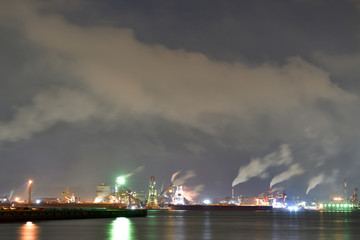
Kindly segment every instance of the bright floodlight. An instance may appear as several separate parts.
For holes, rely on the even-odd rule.
[[[118,176],[116,180],[117,184],[121,185],[125,183],[125,178],[123,176],[119,176],[119,178]]]
[[[28,181],[29,185],[32,184],[32,180],[30,180]]]
[[[205,204],[210,204],[212,202],[208,199],[206,199],[202,202]]]

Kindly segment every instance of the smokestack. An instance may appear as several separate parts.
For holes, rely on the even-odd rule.
[[[347,203],[347,183],[345,178],[344,181],[344,202]]]
[[[234,186],[232,186],[232,199],[234,199]]]

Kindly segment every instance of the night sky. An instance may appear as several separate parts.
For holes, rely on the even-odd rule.
[[[67,187],[82,199],[91,199],[95,194],[95,186],[101,183],[113,185],[118,175],[128,174],[127,185],[136,191],[148,190],[149,176],[155,176],[158,188],[168,185],[173,173],[181,171],[175,178],[177,183],[182,183],[199,199],[230,196],[233,183],[236,195],[254,196],[268,189],[270,184],[284,189],[289,196],[327,199],[336,194],[342,194],[344,178],[348,179],[348,193],[360,184],[360,0],[232,0],[227,1],[203,0],[110,0],[106,1],[88,0],[2,0],[0,9],[0,196],[8,195],[12,189],[15,195],[23,195],[25,181],[34,179],[33,195],[37,197],[61,197],[60,193]]]

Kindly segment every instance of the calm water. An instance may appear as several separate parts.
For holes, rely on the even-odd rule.
[[[30,240],[42,239],[47,240],[57,239],[61,240],[74,239],[83,240],[104,239],[113,240],[148,239],[152,240],[171,239],[181,240],[190,239],[285,239],[289,240],[302,239],[322,239],[326,240],[333,239],[360,239],[360,213],[332,213],[310,212],[255,212],[233,211],[149,211],[147,218],[131,218],[72,220],[40,221],[26,224],[18,223],[0,224],[0,239],[5,240],[9,239]]]

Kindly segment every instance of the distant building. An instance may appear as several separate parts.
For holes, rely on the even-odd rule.
[[[141,202],[145,202],[147,198],[147,193],[143,192],[145,191],[139,191],[141,192],[136,192],[135,197],[141,201]]]
[[[103,183],[97,186],[96,187],[96,202],[107,202],[109,201],[109,197],[111,193],[110,186]]]

